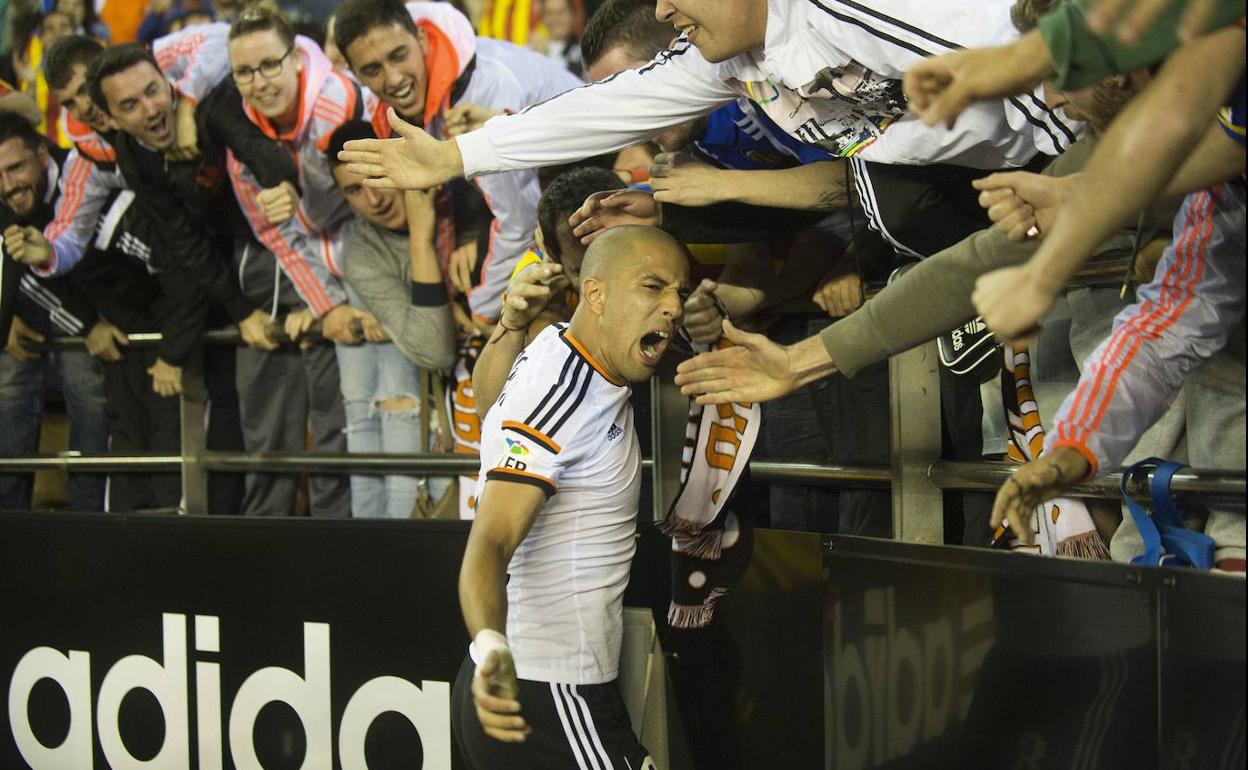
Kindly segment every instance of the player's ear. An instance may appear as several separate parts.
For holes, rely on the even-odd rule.
[[[582,277],[581,288],[581,294],[582,300],[595,315],[599,316],[603,314],[607,291],[607,285],[596,277]]]

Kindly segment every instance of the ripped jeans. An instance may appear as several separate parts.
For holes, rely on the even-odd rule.
[[[413,454],[420,452],[419,367],[408,359],[391,343],[378,344],[367,343],[356,346],[336,345],[346,420],[347,451],[354,453]],[[393,474],[389,475],[354,475],[350,476],[353,518],[409,518],[425,477]],[[447,479],[429,478],[430,494],[436,500],[450,483]]]

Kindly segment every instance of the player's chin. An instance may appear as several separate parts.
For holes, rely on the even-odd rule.
[[[634,349],[633,353],[630,357],[628,370],[621,373],[627,381],[637,383],[648,381],[656,372],[661,361],[662,355],[647,354],[638,349]]]
[[[637,359],[633,359],[627,369],[619,373],[622,378],[628,382],[633,383],[642,383],[647,381],[653,377],[657,369],[657,366],[648,366]]]

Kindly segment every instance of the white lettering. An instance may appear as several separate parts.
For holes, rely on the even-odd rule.
[[[117,770],[179,770],[190,767],[189,695],[187,615],[168,613],[162,614],[162,660],[136,654],[122,657],[105,674],[93,707],[90,671],[91,653],[74,650],[66,652],[42,645],[27,652],[14,669],[8,692],[9,723],[17,749],[32,770],[92,770],[94,761],[93,726],[108,767]],[[331,770],[334,766],[334,728],[331,710],[331,656],[329,624],[303,623],[304,659],[302,676],[289,669],[275,666],[259,669],[243,680],[226,715],[222,705],[220,662],[194,660],[197,767],[201,770],[221,770],[224,766],[223,717],[227,717],[232,764],[240,770],[261,768],[252,738],[258,713],[269,703],[281,702],[291,706],[303,727],[307,748],[301,770]],[[426,768],[445,768],[451,765],[450,683],[426,680],[419,685],[395,676],[380,676],[364,683],[351,694],[338,725],[338,759],[343,770],[366,769],[365,742],[370,727],[381,714],[392,711],[406,717],[419,734]],[[132,756],[124,743],[118,714],[125,697],[138,688],[149,691],[156,699],[164,725],[164,740],[157,754],[145,762]],[[69,715],[65,739],[57,746],[45,746],[34,733],[27,713],[32,690],[44,679],[53,681],[65,693]],[[195,615],[193,648],[197,653],[220,654],[219,617]]]
[[[146,768],[189,768],[189,730],[187,684],[186,620],[184,615],[167,613],[162,616],[164,665],[147,656],[133,655],[118,660],[105,676],[100,687],[97,704],[98,737],[106,759],[112,770],[142,770]],[[160,706],[165,721],[164,740],[159,752],[149,761],[141,761],[131,755],[122,740],[118,722],[120,707],[125,696],[134,689],[146,689],[155,697]]]
[[[385,676],[372,679],[358,689],[348,703],[343,714],[339,734],[340,759],[342,770],[368,770],[364,751],[365,739],[370,726],[377,717],[386,712],[393,711],[405,716],[421,735],[424,755],[424,768],[449,768],[451,764],[450,687],[446,682],[426,681],[419,687],[401,678]]]
[[[223,770],[223,756],[221,726],[221,701],[219,664],[199,661],[195,663],[196,686],[196,718],[198,742],[198,770]],[[195,616],[195,649],[200,652],[219,653],[219,620],[213,616]]]
[[[33,770],[55,770],[71,767],[89,770],[93,767],[91,694],[89,653],[71,650],[67,655],[49,647],[39,647],[26,652],[16,666],[9,685],[8,706],[10,727],[18,750]],[[34,687],[41,679],[51,679],[63,690],[69,705],[69,729],[65,740],[57,747],[44,746],[34,735],[28,716],[28,701]]]
[[[241,770],[263,770],[253,746],[252,735],[255,720],[260,710],[270,702],[281,701],[291,706],[299,717],[306,736],[306,751],[301,770],[332,770],[332,731],[330,707],[330,678],[329,625],[321,623],[304,623],[304,679],[284,667],[269,667],[254,672],[241,685],[232,706],[229,721],[229,741],[235,766]]]

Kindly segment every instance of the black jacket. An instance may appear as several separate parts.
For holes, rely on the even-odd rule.
[[[121,191],[111,200],[104,221],[113,225],[101,227],[96,243],[70,273],[71,281],[92,295],[100,314],[127,333],[159,331],[163,337],[157,348],[157,357],[169,364],[183,367],[195,350],[208,323],[210,307],[206,294],[196,282],[182,269],[158,270],[153,264],[153,237],[157,227],[148,214],[137,204],[131,191]]]
[[[240,321],[253,311],[255,306],[244,297],[229,265],[235,239],[251,239],[251,233],[234,198],[226,168],[227,148],[252,170],[265,188],[285,182],[299,184],[294,160],[245,117],[240,94],[229,78],[207,94],[197,107],[201,158],[186,162],[167,161],[161,152],[149,149],[127,134],[118,134],[115,144],[117,164],[129,188],[136,193],[135,204],[146,216],[151,227],[151,265],[160,272],[181,272],[195,282],[212,301],[222,306],[232,321]]]

